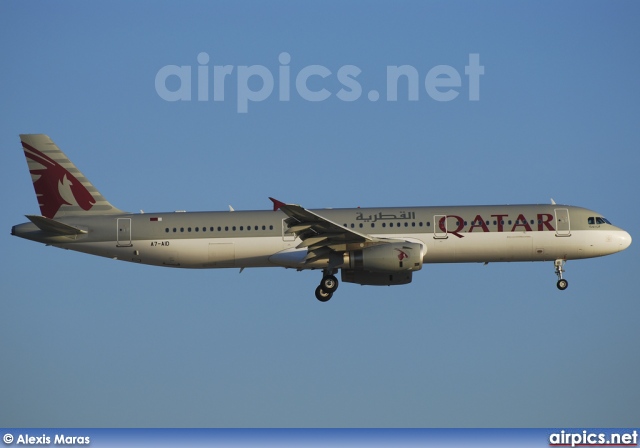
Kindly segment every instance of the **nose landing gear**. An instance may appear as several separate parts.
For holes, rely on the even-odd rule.
[[[565,290],[568,286],[568,281],[562,277],[564,272],[565,272],[564,267],[566,260],[562,259],[558,259],[554,261],[555,268],[555,272],[558,277],[557,288],[560,290]]]

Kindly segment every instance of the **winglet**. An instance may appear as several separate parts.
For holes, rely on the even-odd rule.
[[[274,198],[270,197],[269,198],[273,203],[273,211],[276,211],[280,209],[281,207],[286,205],[286,204]]]

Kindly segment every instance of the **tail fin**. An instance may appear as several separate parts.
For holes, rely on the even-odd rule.
[[[124,212],[111,205],[53,142],[46,134],[24,134],[20,137],[42,215],[47,218],[86,214],[116,214]]]

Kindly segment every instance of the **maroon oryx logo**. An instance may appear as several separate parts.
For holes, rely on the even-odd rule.
[[[38,198],[42,215],[48,218],[53,218],[62,205],[77,205],[86,211],[91,209],[96,201],[90,193],[74,175],[54,160],[23,141],[26,157],[41,166],[30,170],[31,174],[34,178],[33,184]]]
[[[397,258],[398,256],[399,261],[405,260],[404,259],[409,257],[407,253],[402,250],[396,248],[395,250],[398,251]]]

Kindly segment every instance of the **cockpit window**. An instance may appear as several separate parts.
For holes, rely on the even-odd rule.
[[[612,224],[606,218],[602,217],[589,217],[588,220],[588,224],[591,225]]]

